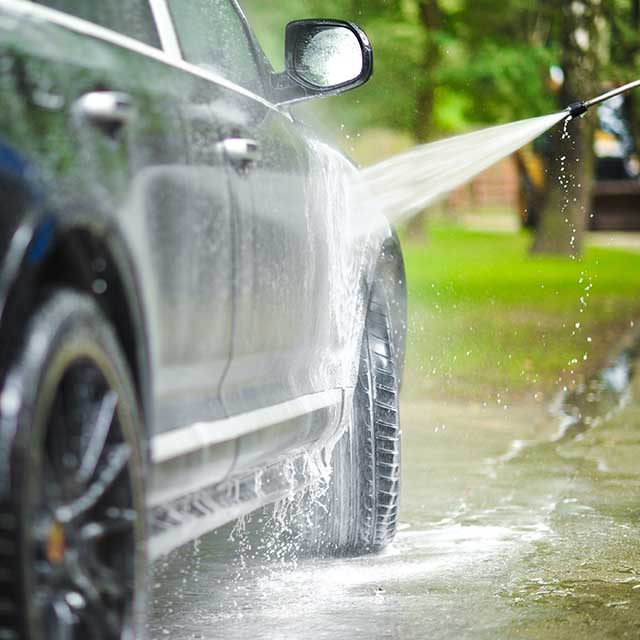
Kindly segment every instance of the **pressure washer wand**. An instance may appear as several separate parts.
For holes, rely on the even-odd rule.
[[[615,96],[635,88],[640,87],[640,79],[639,79],[607,92],[588,101],[579,101],[571,104],[565,109],[571,117],[576,117],[582,115],[591,107],[601,103]]]

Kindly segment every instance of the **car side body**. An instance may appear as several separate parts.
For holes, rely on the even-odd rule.
[[[148,42],[26,0],[0,0],[0,332],[0,386],[19,348],[21,329],[46,290],[62,286],[91,295],[112,327],[126,355],[144,419],[152,556],[157,556],[229,520],[304,487],[309,456],[319,455],[339,437],[355,390],[367,295],[375,278],[394,283],[396,320],[395,353],[400,363],[404,349],[405,294],[402,258],[397,236],[382,222],[363,234],[350,227],[350,185],[358,173],[350,161],[292,117],[288,104],[298,98],[275,84],[238,7],[229,1],[244,39],[254,65],[244,86],[183,58],[181,39],[165,2],[139,2],[149,14]]]

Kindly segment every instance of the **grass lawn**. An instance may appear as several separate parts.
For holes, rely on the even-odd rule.
[[[530,238],[526,233],[514,234],[469,231],[451,227],[437,226],[430,229],[424,246],[404,242],[409,294],[409,332],[407,358],[407,393],[437,393],[502,402],[529,394],[542,402],[561,386],[572,386],[603,364],[621,337],[640,316],[640,254],[611,249],[589,248],[583,260],[576,261],[565,258],[535,257],[528,254]]]

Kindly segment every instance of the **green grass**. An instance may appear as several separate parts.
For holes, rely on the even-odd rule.
[[[409,293],[409,333],[407,358],[409,389],[502,401],[519,395],[530,394],[541,400],[560,385],[574,385],[605,363],[611,350],[634,319],[640,318],[640,254],[608,249],[590,248],[582,261],[528,255],[530,237],[524,233],[518,235],[467,231],[455,228],[437,227],[429,230],[428,239],[424,246],[406,243],[404,247]]]

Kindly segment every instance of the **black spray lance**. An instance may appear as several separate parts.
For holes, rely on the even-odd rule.
[[[582,115],[591,107],[601,103],[615,96],[635,88],[640,87],[640,80],[637,80],[607,92],[588,101],[579,101],[571,104],[565,109],[572,118]]]

